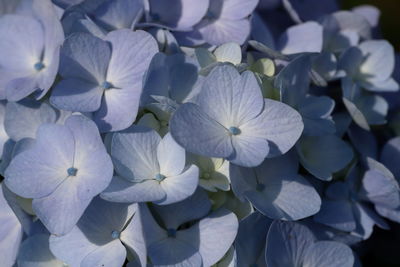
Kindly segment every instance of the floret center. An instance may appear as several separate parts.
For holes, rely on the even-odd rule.
[[[73,167],[69,168],[67,170],[68,175],[71,176],[76,176],[78,171],[79,170]]]
[[[154,179],[160,182],[164,180],[164,179],[167,177],[159,173],[155,175]]]
[[[168,126],[168,121],[162,120],[161,119],[161,123],[160,121],[161,126],[165,127]]]
[[[120,237],[120,232],[115,230],[114,229],[111,233],[111,237],[114,239],[116,239]]]
[[[230,134],[235,135],[239,135],[241,132],[241,130],[237,127],[232,126],[232,127],[229,128],[229,130]]]
[[[176,236],[176,230],[171,228],[169,228],[168,230],[167,228],[167,233],[168,237],[173,238],[177,237]]]
[[[36,71],[40,71],[45,68],[45,67],[44,63],[40,62],[38,62],[34,64],[34,67]]]
[[[106,89],[111,89],[113,86],[110,82],[106,81],[104,81],[101,86],[102,88],[108,90]]]

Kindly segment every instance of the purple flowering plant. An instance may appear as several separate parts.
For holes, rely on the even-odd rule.
[[[371,236],[376,228],[389,229],[391,224],[400,223],[400,139],[399,107],[400,57],[379,32],[380,11],[372,6],[362,6],[349,10],[341,10],[334,0],[16,0],[0,0],[0,219],[0,267],[123,267],[169,266],[182,267],[344,267],[361,266],[357,249]]]

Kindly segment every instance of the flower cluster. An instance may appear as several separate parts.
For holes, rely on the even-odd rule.
[[[372,6],[362,6],[342,12],[334,0],[0,0],[0,173],[3,177],[0,186],[0,265],[6,267],[100,267],[178,266],[185,267],[263,267],[343,267],[360,266],[359,257],[353,248],[371,236],[374,226],[389,229],[388,220],[400,223],[400,97],[399,93],[400,61],[390,43],[381,39],[379,29],[379,10]]]

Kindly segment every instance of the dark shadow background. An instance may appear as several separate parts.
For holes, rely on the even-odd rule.
[[[381,10],[381,15],[380,19],[382,32],[383,37],[391,42],[394,46],[398,53],[400,50],[400,0],[342,0],[341,3],[342,9],[349,9],[356,6],[361,5],[367,5],[365,4],[373,5],[377,7]],[[400,249],[399,252],[400,255]]]
[[[363,242],[361,246],[356,249],[359,253],[362,263],[364,267],[400,267],[400,225],[395,223],[390,222],[391,229],[387,231],[375,227],[372,236],[367,241]],[[356,6],[368,4],[378,7],[381,11],[381,16],[380,18],[382,38],[386,39],[393,44],[397,52],[400,52],[400,0],[341,0],[342,9],[350,9]]]

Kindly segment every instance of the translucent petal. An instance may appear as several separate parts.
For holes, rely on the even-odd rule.
[[[227,129],[209,116],[196,105],[191,103],[187,103],[182,105],[181,105],[173,115],[170,122],[170,126],[171,134],[175,141],[189,152],[205,156],[218,157],[227,157],[232,154],[233,149]]]
[[[76,78],[85,80],[94,84],[100,84],[106,80],[106,73],[111,56],[111,49],[108,43],[87,33],[75,33],[66,39],[61,52],[60,73],[63,78]]]
[[[52,92],[50,99],[51,104],[60,109],[71,111],[86,112],[92,112],[98,110],[100,106],[104,90],[97,84],[80,79],[73,78],[69,78],[61,81],[56,85]]]
[[[264,109],[262,113],[254,119],[249,121],[242,125],[241,129],[243,135],[246,135],[265,138],[269,144],[270,150],[268,157],[278,156],[287,152],[298,140],[303,130],[304,126],[300,114],[289,106],[280,102],[268,99],[264,99]]]
[[[326,135],[328,136],[312,137],[303,137],[297,147],[300,156],[300,160],[302,164],[307,170],[318,178],[324,180],[329,180],[332,178],[332,174],[344,168],[353,158],[353,152],[349,145],[334,135]]]
[[[209,0],[175,0],[166,2],[162,0],[151,0],[150,3],[151,15],[156,17],[156,21],[158,21],[164,24],[177,30],[187,30],[196,24],[203,18],[207,11],[209,3]]]
[[[195,191],[197,187],[198,183],[198,179],[199,173],[198,167],[192,164],[187,170],[180,174],[176,176],[170,176],[163,180],[160,184],[162,188],[166,194],[166,198],[160,201],[157,201],[156,204],[161,205],[165,205],[170,204],[181,201],[192,195]]]
[[[73,163],[74,151],[74,140],[71,131],[66,127],[60,125],[50,124],[44,124],[38,130],[36,143],[33,148],[18,154],[12,161],[6,171],[5,176],[7,185],[11,190],[24,197],[31,198],[45,197],[53,192],[68,176],[67,169],[71,167]]]
[[[169,133],[167,133],[158,145],[157,150],[157,158],[159,163],[160,169],[160,173],[166,176],[176,176],[182,173],[185,166],[185,151],[182,147],[178,145]]]
[[[4,126],[7,133],[14,141],[18,141],[22,139],[27,137],[31,138],[35,138],[37,130],[41,124],[46,123],[52,123],[56,121],[56,112],[51,106],[46,103],[38,103],[38,102],[26,99],[20,102],[8,102],[6,107],[6,111],[4,121]]]
[[[346,245],[338,242],[332,241],[319,241],[310,246],[307,251],[304,257],[303,265],[309,267],[325,266],[328,267],[351,267],[354,263],[354,259],[352,250]]]
[[[113,134],[111,149],[111,153],[117,173],[126,179],[132,181],[136,180],[137,181],[154,178],[155,174],[159,173],[159,168],[156,155],[157,147],[161,139],[161,138],[154,130],[141,126],[135,126],[124,132]]]
[[[286,31],[280,38],[278,45],[283,54],[293,54],[307,52],[321,52],[323,41],[323,30],[322,26],[315,22],[307,22],[302,24],[290,27]]]
[[[276,221],[272,223],[267,236],[266,251],[266,259],[268,267],[288,267],[297,266],[301,264],[309,246],[313,244],[315,239],[311,231],[305,226],[292,222]]]

